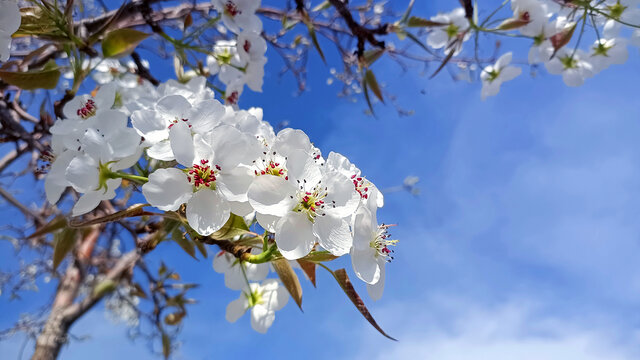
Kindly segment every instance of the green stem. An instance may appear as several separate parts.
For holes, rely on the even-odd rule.
[[[112,172],[109,177],[112,178],[120,178],[125,179],[144,184],[148,182],[148,178],[147,177],[130,174],[126,173],[116,172]]]

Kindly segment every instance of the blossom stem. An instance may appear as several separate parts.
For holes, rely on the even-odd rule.
[[[118,172],[112,172],[109,177],[116,178],[120,178],[125,179],[144,184],[148,182],[148,178],[143,176],[135,175],[126,173]]]

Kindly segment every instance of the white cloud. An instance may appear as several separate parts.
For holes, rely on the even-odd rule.
[[[494,306],[483,306],[476,303],[445,296],[441,296],[414,303],[396,304],[379,314],[390,327],[401,329],[401,333],[393,335],[398,337],[399,342],[388,341],[367,331],[364,339],[354,358],[366,359],[485,360],[624,360],[637,359],[640,354],[632,350],[630,343],[637,342],[639,336],[626,334],[626,338],[617,334],[609,324],[595,319],[576,319],[556,317],[542,312],[540,308],[528,301],[514,300]]]

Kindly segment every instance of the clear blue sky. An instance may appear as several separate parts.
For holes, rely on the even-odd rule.
[[[365,104],[351,104],[335,97],[337,85],[326,85],[328,70],[314,53],[309,66],[309,92],[292,97],[295,88],[291,76],[276,77],[282,62],[270,51],[263,94],[244,93],[242,106],[263,106],[266,119],[274,124],[287,119],[292,127],[303,129],[323,152],[338,151],[348,156],[381,188],[397,185],[408,175],[420,176],[421,195],[415,198],[407,193],[388,194],[379,221],[398,224],[392,234],[401,241],[396,250],[396,260],[387,266],[387,285],[382,301],[372,302],[360,282],[355,284],[380,325],[400,342],[389,342],[368,325],[328,275],[320,271],[317,290],[305,282],[302,314],[291,301],[278,315],[267,336],[253,332],[246,316],[233,325],[224,320],[225,305],[239,295],[223,287],[223,277],[213,272],[210,260],[194,262],[174,244],[164,243],[152,256],[179,270],[183,279],[203,284],[194,294],[201,302],[191,307],[182,334],[177,359],[202,359],[255,357],[293,359],[459,359],[637,359],[640,354],[640,239],[640,108],[637,103],[638,50],[631,48],[629,63],[611,68],[577,88],[567,88],[559,77],[541,72],[533,79],[525,68],[522,76],[504,85],[500,94],[482,103],[479,83],[453,82],[446,72],[429,81],[418,66],[407,73],[387,61],[373,68],[404,107],[416,110],[413,116],[400,118],[392,107],[377,106],[378,120],[364,115]],[[145,343],[128,341],[125,326],[112,326],[106,319],[101,305],[72,328],[74,335],[92,337],[64,349],[61,359],[151,359]],[[0,327],[5,327],[49,295],[51,288],[41,283],[43,290],[16,303],[0,296]],[[23,339],[0,343],[2,358],[15,359]],[[415,9],[417,14],[434,14],[438,9],[448,10],[453,1],[441,1]],[[9,244],[0,242],[0,269],[12,264]],[[350,262],[341,260],[330,266],[350,269]],[[515,59],[525,59],[525,52],[515,52]]]

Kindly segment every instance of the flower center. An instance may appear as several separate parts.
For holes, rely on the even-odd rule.
[[[459,31],[459,27],[453,24],[449,24],[445,29],[445,31],[450,39],[456,37],[457,37]]]
[[[355,173],[351,178],[357,192],[360,194],[361,198],[366,199],[368,198],[368,194],[369,188],[372,184],[364,178],[362,177],[358,177]]]
[[[494,69],[488,72],[488,76],[487,80],[490,82],[492,82],[496,79],[497,79],[500,73],[500,71]]]
[[[594,55],[603,56],[609,57],[608,51],[614,46],[608,46],[604,43],[601,42],[597,44],[599,45],[594,46],[593,51],[594,49]]]
[[[288,180],[287,170],[281,161],[286,161],[286,158],[281,158],[275,151],[271,153],[269,158],[263,158],[258,161],[254,161],[255,168],[253,173],[257,176],[266,175],[272,175],[276,176],[283,177]],[[267,152],[262,153],[266,156]]]
[[[234,17],[242,12],[240,11],[235,3],[231,1],[227,1],[224,7],[224,11],[225,15],[232,17]]]
[[[308,216],[309,221],[314,222],[316,216],[324,216],[325,200],[328,194],[326,187],[322,187],[319,183],[310,191],[304,191],[302,184],[300,187],[301,191],[297,192],[297,201],[293,211],[304,213]],[[336,204],[331,204],[334,208]],[[335,201],[331,202],[335,203]]]
[[[171,129],[172,127],[173,126],[179,122],[179,121],[188,122],[188,119],[183,119],[185,118],[180,119],[176,118],[172,120],[170,120],[170,124],[168,125],[168,129]],[[188,124],[188,127],[190,128],[193,126],[190,124]]]
[[[390,236],[386,229],[392,225],[380,225],[376,234],[374,238],[370,243],[370,247],[376,250],[376,256],[380,256],[384,258],[386,262],[390,262],[395,258],[391,255],[395,252],[388,247],[390,246],[396,246],[399,240],[387,240]]]
[[[568,69],[577,68],[578,66],[578,61],[572,56],[568,55],[559,59],[564,67],[564,69]]]
[[[607,7],[610,12],[610,16],[613,18],[618,19],[623,13],[626,9],[627,7],[623,5],[618,1],[616,4]]]
[[[199,164],[194,164],[188,171],[187,178],[190,183],[192,183],[196,190],[203,188],[209,188],[215,191],[216,187],[216,183],[215,182],[217,178],[216,176],[221,169],[219,165],[215,165],[213,168],[208,165],[209,160],[202,159]]]
[[[264,301],[262,298],[262,292],[256,290],[245,296],[247,296],[248,304],[250,308],[255,306],[256,305],[264,303]]]
[[[520,20],[524,22],[530,22],[530,13],[527,11],[520,13],[519,20]]]
[[[237,104],[239,96],[239,95],[237,91],[233,91],[228,97],[225,98],[226,102],[233,105],[233,104]]]
[[[83,119],[86,119],[95,115],[97,111],[97,107],[95,103],[92,99],[88,99],[85,104],[81,108],[77,110],[77,115]]]

